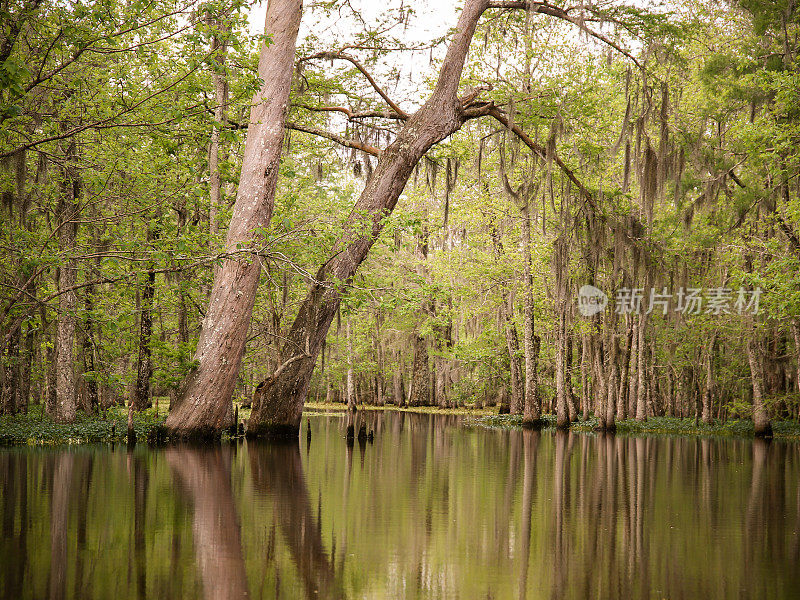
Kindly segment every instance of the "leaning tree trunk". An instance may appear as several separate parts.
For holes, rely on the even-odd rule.
[[[428,101],[408,119],[394,141],[381,152],[377,165],[352,211],[353,220],[359,226],[349,229],[337,243],[331,256],[319,270],[308,294],[301,306],[282,349],[283,369],[271,378],[270,384],[261,386],[257,405],[248,424],[248,435],[285,435],[296,436],[299,432],[302,410],[319,350],[342,298],[342,285],[331,286],[330,282],[349,283],[376,240],[418,162],[432,146],[457,131],[468,118],[457,95],[458,86],[468,50],[479,17],[489,6],[488,0],[468,0],[460,16],[455,35],[443,62],[436,88]],[[364,226],[365,217],[369,217],[371,226]],[[463,103],[475,96],[473,92]]]
[[[302,11],[302,0],[270,0],[265,17],[265,31],[272,36],[272,44],[262,46],[259,61],[259,76],[265,82],[253,99],[236,202],[226,240],[225,250],[231,254],[216,271],[207,312],[202,325],[195,356],[198,365],[187,377],[178,396],[178,405],[171,410],[165,425],[172,435],[187,437],[218,434],[226,425],[231,412],[231,401],[243,355],[260,273],[260,262],[253,254],[243,255],[239,247],[249,247],[258,230],[268,226],[272,215],[295,52],[295,44]]]

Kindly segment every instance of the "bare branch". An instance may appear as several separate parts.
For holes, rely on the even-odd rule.
[[[401,115],[395,112],[387,111],[366,111],[356,112],[342,106],[326,106],[316,107],[304,104],[296,103],[291,106],[310,111],[319,112],[338,112],[347,116],[348,120],[353,120],[369,118],[380,118],[398,120],[406,120],[409,115]]]
[[[522,9],[529,10],[534,13],[544,14],[570,22],[589,35],[609,46],[632,61],[635,65],[641,69],[643,68],[642,64],[628,51],[612,40],[605,35],[586,26],[585,20],[574,17],[565,10],[561,8],[545,2],[533,2],[529,0],[490,0],[488,8],[515,9]]]
[[[376,92],[380,95],[393,111],[403,119],[408,119],[408,114],[399,107],[378,84],[362,64],[356,59],[350,55],[339,52],[322,52],[300,59],[300,62],[319,59],[327,59],[331,60],[335,59],[346,60],[355,66],[365,77]]]
[[[323,130],[294,123],[286,122],[286,128],[329,139],[343,146],[356,149],[377,157],[380,153],[380,149],[365,143],[355,140],[351,140],[339,135]]]

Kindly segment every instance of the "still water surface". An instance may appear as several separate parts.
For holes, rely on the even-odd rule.
[[[106,599],[235,598],[703,598],[800,598],[800,444],[725,439],[604,437],[586,434],[497,430],[466,426],[456,417],[387,412],[365,414],[376,441],[347,448],[342,416],[309,414],[298,445],[245,444],[212,448],[174,447],[162,450],[97,448],[0,450],[0,598]],[[313,435],[309,445],[304,430],[310,421]]]

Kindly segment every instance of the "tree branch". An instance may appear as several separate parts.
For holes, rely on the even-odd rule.
[[[643,68],[642,64],[629,52],[603,34],[588,27],[583,20],[569,15],[567,11],[561,8],[545,2],[536,2],[529,0],[490,0],[488,8],[515,9],[522,9],[529,10],[534,13],[545,14],[571,23],[589,35],[609,46],[632,61],[635,65],[641,69]]]
[[[343,146],[359,150],[376,157],[380,155],[381,150],[365,143],[359,141],[347,139],[342,136],[327,131],[286,121],[286,128],[325,138],[333,141]]]
[[[339,52],[322,52],[300,59],[300,62],[319,59],[327,59],[331,60],[335,59],[346,60],[355,66],[365,77],[374,89],[400,118],[407,119],[409,115],[398,106],[378,84],[362,64],[356,59],[350,55]]]
[[[326,106],[316,107],[304,104],[296,103],[291,106],[310,111],[319,112],[338,112],[347,116],[348,120],[354,120],[368,118],[380,118],[398,120],[406,120],[408,116],[389,111],[366,111],[356,112],[346,107],[340,106]]]

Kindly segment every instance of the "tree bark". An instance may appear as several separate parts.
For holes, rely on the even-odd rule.
[[[429,391],[429,360],[427,344],[427,339],[415,333],[414,340],[414,357],[411,386],[409,401],[409,406],[426,406],[430,404]]]
[[[535,428],[542,426],[541,415],[540,396],[538,386],[538,372],[539,338],[535,332],[535,324],[531,248],[531,231],[530,206],[527,202],[522,211],[523,276],[524,282],[523,335],[523,347],[525,367],[523,422],[524,427]]]
[[[564,312],[559,299],[559,307],[557,308],[556,337],[555,370],[556,402],[556,426],[560,429],[564,429],[569,427],[569,415],[566,385],[565,362],[566,329]]]
[[[59,297],[59,312],[57,324],[56,351],[56,396],[55,411],[52,415],[55,421],[71,423],[76,419],[77,403],[75,388],[73,353],[76,327],[75,315],[76,305],[76,292],[72,289],[76,283],[77,266],[76,259],[72,256],[76,243],[78,224],[78,199],[80,195],[80,183],[71,166],[64,169],[64,182],[59,201],[59,228],[58,233],[59,251],[65,258],[59,269],[58,280],[59,291],[63,291]],[[73,140],[67,153],[68,160],[74,157],[75,151]]]
[[[248,424],[248,434],[252,436],[269,435],[298,435],[303,405],[320,347],[342,298],[342,286],[349,283],[380,233],[417,163],[432,146],[458,130],[468,117],[464,112],[457,91],[466,56],[478,19],[489,4],[488,0],[467,0],[456,28],[456,32],[443,62],[436,88],[428,101],[408,119],[394,141],[381,152],[377,165],[352,211],[354,225],[338,241],[330,258],[319,270],[308,294],[301,306],[281,352],[284,364],[297,358],[267,387],[262,387],[261,399]]]
[[[644,312],[638,315],[638,325],[637,330],[638,338],[636,346],[637,348],[637,376],[638,378],[636,386],[636,408],[635,419],[640,422],[646,421],[647,415],[646,407],[648,382],[646,380],[646,350],[645,333],[647,320],[647,316]]]
[[[346,388],[347,398],[347,409],[351,411],[356,411],[356,396],[354,374],[354,363],[352,337],[350,318],[348,317],[346,328],[347,350],[347,366],[348,364]]]
[[[208,24],[217,30],[211,41],[212,61],[211,59],[212,78],[215,94],[214,122],[212,126],[209,149],[209,190],[210,194],[209,213],[209,229],[212,247],[214,243],[214,237],[219,228],[218,213],[224,202],[222,197],[221,172],[220,162],[226,159],[220,148],[220,134],[227,124],[228,84],[225,68],[228,41],[224,39],[227,33],[228,27],[225,21],[226,14],[224,10],[220,16],[208,15]]]
[[[612,318],[607,325],[607,330],[606,337],[608,366],[606,370],[608,381],[606,387],[607,396],[604,405],[604,413],[601,417],[601,426],[604,431],[613,432],[616,428],[615,419],[616,407],[615,396],[618,390],[618,374],[619,370],[618,365],[618,345],[616,337],[615,319]]]
[[[622,369],[616,402],[616,421],[621,421],[627,419],[628,409],[628,395],[630,388],[629,379],[630,369],[632,358],[633,341],[635,336],[634,318],[631,316],[626,319],[627,331],[625,350],[622,361]]]
[[[507,348],[509,354],[511,398],[510,405],[510,414],[522,414],[524,402],[524,386],[525,384],[522,373],[522,366],[519,355],[519,348],[518,337],[516,327],[511,317],[511,308],[508,306],[506,317],[505,328]]]
[[[713,358],[716,341],[716,332],[714,332],[708,345],[705,349],[704,356],[704,365],[706,373],[705,385],[702,397],[702,414],[701,419],[703,423],[708,424],[712,423],[712,412],[711,407],[714,390]]]
[[[405,389],[403,377],[402,358],[401,352],[399,349],[396,354],[396,359],[397,363],[395,369],[393,379],[393,392],[395,404],[399,407],[405,406]]]
[[[201,330],[195,357],[198,365],[187,377],[179,394],[179,404],[171,411],[165,426],[174,437],[200,437],[219,434],[226,425],[231,411],[231,400],[243,355],[260,273],[260,262],[256,255],[226,258],[222,265],[216,270],[207,312]],[[262,46],[259,61],[259,75],[264,83],[253,99],[237,196],[225,246],[227,251],[236,252],[241,246],[249,247],[256,232],[268,225],[272,215],[295,52],[295,44],[302,11],[302,0],[270,0],[266,13],[265,31],[272,35],[272,44]]]
[[[141,298],[139,348],[137,363],[137,377],[133,396],[131,400],[130,409],[137,412],[144,410],[151,406],[150,389],[150,383],[153,371],[151,344],[153,322],[152,318],[153,302],[155,290],[155,271],[151,264],[146,276]],[[148,242],[158,238],[157,230],[148,231]]]
[[[772,437],[772,427],[764,403],[764,380],[763,357],[763,350],[756,337],[758,333],[753,331],[746,343],[746,348],[751,375],[753,398],[753,409],[754,435],[757,437]]]

